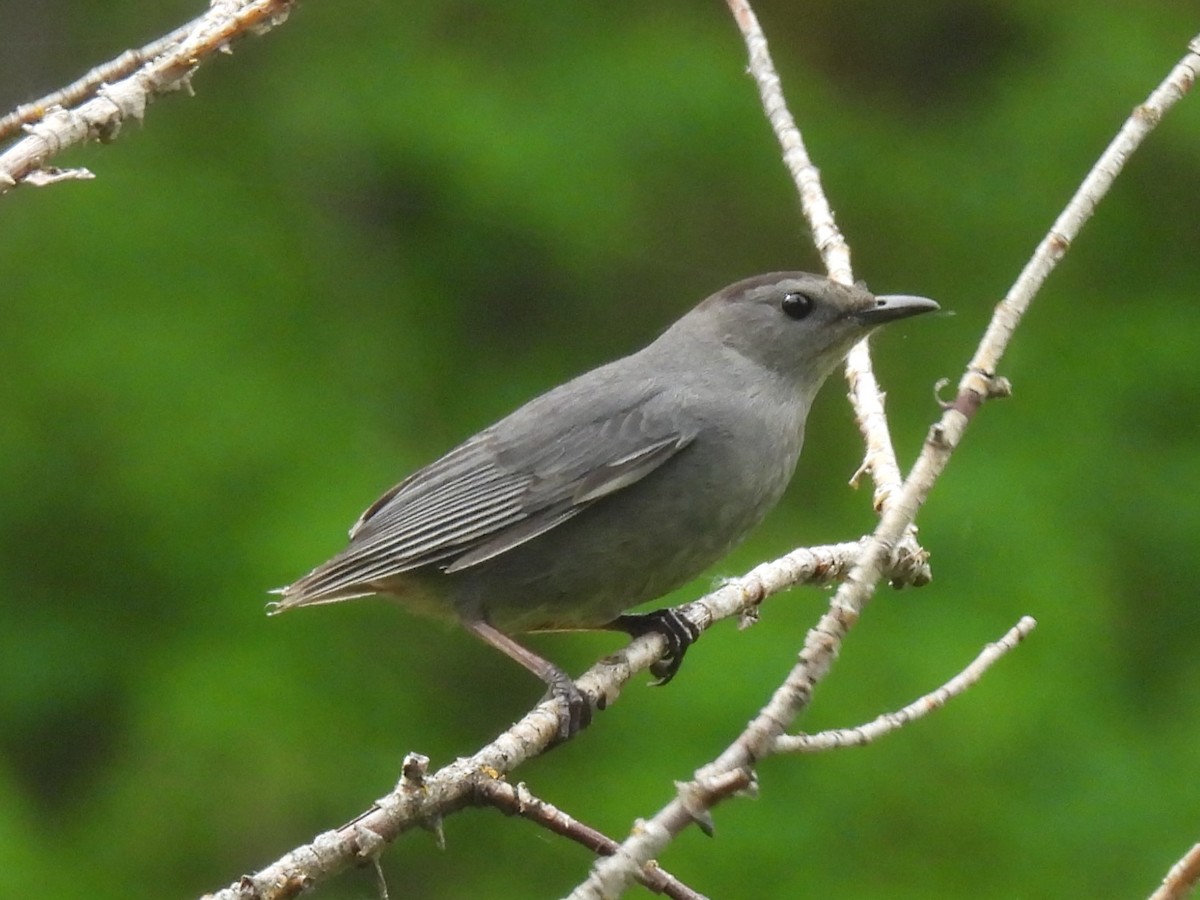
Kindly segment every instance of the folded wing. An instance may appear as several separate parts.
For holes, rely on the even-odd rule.
[[[281,592],[278,610],[372,594],[382,582],[417,568],[433,565],[451,573],[480,564],[525,543],[586,510],[588,506],[641,480],[686,447],[696,435],[657,401],[659,391],[645,388],[631,404],[598,413],[593,402],[575,403],[576,409],[560,407],[564,398],[558,390],[542,397],[466,442],[388,491],[362,515],[351,531],[348,548]]]

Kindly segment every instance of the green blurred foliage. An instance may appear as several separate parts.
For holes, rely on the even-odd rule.
[[[758,270],[818,266],[745,66],[743,46],[722,4],[306,3],[281,28],[202,69],[194,98],[163,99],[112,145],[75,149],[57,162],[93,168],[97,180],[10,193],[0,214],[0,895],[188,896],[221,886],[354,813],[391,786],[409,749],[444,763],[481,745],[539,696],[529,676],[467,636],[372,601],[266,619],[265,594],[342,547],[343,529],[383,488],[529,397],[579,371],[641,345],[705,293]],[[712,897],[1035,897],[1144,895],[1196,836],[1200,607],[1194,594],[1200,463],[1199,116],[1191,99],[1152,136],[1044,290],[1003,364],[1016,397],[986,407],[919,520],[937,579],[926,589],[876,597],[803,726],[856,724],[938,685],[1026,612],[1042,622],[1033,639],[948,709],[870,748],[764,763],[761,798],[719,808],[716,842],[688,832],[661,862]],[[877,289],[927,293],[956,314],[894,326],[876,342],[900,456],[909,463],[937,412],[931,385],[966,362],[994,305],[1115,128],[1177,59],[1197,25],[1189,4],[785,2],[759,6],[788,95],[856,255],[857,272]],[[786,671],[826,595],[803,589],[771,600],[757,629],[715,628],[668,690],[632,688],[588,733],[518,772],[536,793],[618,838],[731,739]],[[446,822],[447,850],[413,833],[382,858],[394,897],[555,897],[584,876],[588,855],[523,823],[471,811]],[[0,1],[0,102],[8,109],[185,20],[202,3]],[[798,480],[780,510],[712,576],[735,574],[796,544],[846,539],[872,527],[867,492],[846,489],[860,451],[837,384],[818,403]],[[611,634],[537,637],[535,646],[576,672],[617,644]],[[330,899],[374,896],[369,871],[322,888]]]

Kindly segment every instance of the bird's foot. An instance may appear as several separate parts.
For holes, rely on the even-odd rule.
[[[549,697],[559,700],[559,726],[554,744],[560,743],[572,737],[591,723],[593,706],[589,698],[580,691],[569,675],[557,666],[522,645],[481,618],[463,620],[464,627],[484,641],[502,652],[543,681],[549,688]]]
[[[562,677],[555,677],[549,684],[548,697],[559,701],[559,718],[557,735],[552,746],[568,740],[590,725],[594,710],[589,699],[561,669],[557,674]]]
[[[658,633],[666,640],[667,648],[662,657],[650,666],[650,673],[655,676],[654,686],[664,685],[671,681],[681,666],[686,651],[700,636],[701,630],[688,619],[673,609],[665,608],[642,614],[623,614],[605,627],[622,631],[634,638],[650,633]]]

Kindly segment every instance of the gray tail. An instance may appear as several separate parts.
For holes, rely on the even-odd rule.
[[[331,560],[290,585],[269,591],[282,599],[268,603],[267,611],[270,616],[295,608],[332,603],[370,595],[376,592],[372,588],[358,581],[348,581],[342,567],[333,565],[338,560]]]

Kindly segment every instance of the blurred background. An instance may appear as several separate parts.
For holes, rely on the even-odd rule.
[[[642,345],[707,293],[755,271],[820,267],[746,68],[742,42],[723,3],[307,2],[279,29],[200,70],[194,96],[163,99],[112,145],[77,148],[54,162],[91,167],[97,180],[15,191],[0,202],[0,894],[13,897],[186,897],[219,888],[355,814],[394,784],[405,752],[423,751],[437,767],[486,743],[542,693],[527,673],[466,635],[373,600],[266,618],[267,594],[340,549],[354,517],[392,483],[541,390]],[[1025,613],[1042,623],[1031,640],[949,708],[872,747],[764,763],[761,798],[720,807],[715,841],[689,830],[660,862],[712,897],[1144,897],[1196,837],[1200,811],[1200,603],[1196,599],[1200,453],[1200,107],[1190,98],[1150,137],[1039,298],[1002,365],[1016,396],[985,408],[919,519],[936,580],[923,590],[880,591],[802,724],[808,730],[857,724],[939,685]],[[791,2],[757,3],[781,76],[863,278],[877,291],[926,293],[955,314],[893,325],[875,343],[900,458],[908,466],[936,413],[933,382],[959,375],[996,303],[1111,135],[1182,54],[1198,23],[1191,3]],[[740,633],[728,622],[708,633],[668,689],[636,684],[582,737],[518,771],[535,793],[618,839],[731,739],[784,675],[828,594],[802,588],[768,602],[760,626]],[[587,873],[588,853],[523,822],[472,810],[447,820],[444,852],[424,833],[409,834],[382,857],[393,897],[558,897]],[[0,112],[35,98],[202,12],[199,0],[0,1]],[[798,545],[850,539],[872,528],[869,491],[848,489],[861,446],[837,380],[820,397],[796,486],[752,540],[674,601]],[[607,634],[540,636],[532,644],[575,673],[621,644]],[[375,897],[372,873],[362,870],[321,888],[322,898]]]

